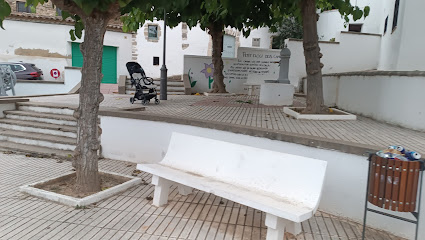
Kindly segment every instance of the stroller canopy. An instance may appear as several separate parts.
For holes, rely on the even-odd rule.
[[[135,62],[129,62],[125,64],[127,65],[126,66],[131,78],[134,73],[140,73],[142,76],[142,78],[146,78],[146,75],[143,69],[139,63]]]

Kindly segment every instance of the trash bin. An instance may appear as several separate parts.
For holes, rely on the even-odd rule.
[[[384,158],[372,153],[369,157],[369,174],[368,178],[364,214],[363,230],[362,239],[365,239],[365,235],[366,219],[368,211],[416,224],[415,240],[417,240],[420,215],[421,192],[423,180],[423,172],[425,169],[423,160],[411,161],[406,161],[395,159],[390,159]],[[378,207],[398,212],[409,212],[417,219],[414,220],[406,218],[369,208],[368,207],[368,202]]]
[[[414,212],[416,208],[416,203],[418,188],[419,177],[421,169],[421,161],[404,161],[400,160],[383,158],[373,154],[371,157],[371,166],[369,174],[369,184],[368,201],[372,204],[382,208],[400,212]]]

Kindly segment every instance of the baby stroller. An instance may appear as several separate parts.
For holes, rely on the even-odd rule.
[[[131,78],[131,87],[135,86],[136,88],[135,96],[130,98],[130,102],[133,104],[136,100],[136,99],[141,100],[143,105],[149,104],[150,100],[150,99],[154,98],[155,100],[155,104],[159,104],[161,102],[160,101],[157,97],[157,92],[154,86],[150,88],[146,86],[153,85],[154,85],[153,80],[152,78],[148,77],[146,77],[146,75],[142,67],[136,62],[128,62],[126,65],[127,68]],[[143,81],[144,85],[141,84],[141,81]]]

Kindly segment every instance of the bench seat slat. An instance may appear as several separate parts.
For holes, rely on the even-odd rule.
[[[301,203],[293,202],[278,196],[274,196],[266,192],[262,193],[257,190],[252,191],[246,188],[239,186],[219,181],[206,177],[186,172],[163,165],[159,164],[138,164],[137,169],[147,172],[165,179],[204,191],[215,195],[265,212],[272,213],[277,216],[295,222],[301,222],[312,217],[314,213],[314,209],[308,207]]]

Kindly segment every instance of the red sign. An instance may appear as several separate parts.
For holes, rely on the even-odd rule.
[[[56,79],[57,78],[60,76],[60,71],[57,69],[52,69],[50,72],[50,74],[52,77]]]

